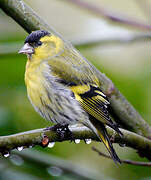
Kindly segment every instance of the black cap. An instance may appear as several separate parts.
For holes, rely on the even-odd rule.
[[[33,32],[26,38],[24,43],[31,43],[38,42],[39,41],[41,37],[43,37],[47,35],[51,35],[50,34],[48,31],[42,30],[38,30]]]

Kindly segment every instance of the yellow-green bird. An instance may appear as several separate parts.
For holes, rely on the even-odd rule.
[[[109,102],[105,94],[100,90],[101,83],[99,80],[97,72],[93,66],[77,51],[69,43],[65,43],[61,38],[44,30],[38,30],[31,33],[26,39],[23,47],[19,52],[27,55],[28,59],[26,66],[25,79],[25,84],[26,82],[28,96],[33,106],[38,113],[44,118],[58,124],[65,124],[69,125],[72,124],[81,123],[91,129],[105,145],[112,158],[116,162],[121,162],[114,149],[111,143],[106,130],[105,126],[107,125],[114,129],[118,134],[123,135],[119,129],[117,124],[111,120],[108,112],[108,108]]]

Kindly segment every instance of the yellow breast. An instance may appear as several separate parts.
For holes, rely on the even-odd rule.
[[[43,74],[45,67],[46,69],[45,64],[40,64],[32,62],[31,63],[29,59],[26,66],[25,79],[25,83],[27,87],[27,90],[28,96],[32,104],[38,108],[40,108],[41,109],[43,105],[41,99],[45,99],[45,101],[49,101],[48,100],[47,94],[45,89],[44,84],[46,82],[45,78]]]

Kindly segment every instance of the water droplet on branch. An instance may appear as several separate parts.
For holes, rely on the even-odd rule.
[[[10,161],[15,165],[19,166],[23,165],[24,161],[20,156],[16,155],[11,155],[10,157]]]
[[[10,153],[8,152],[2,155],[5,157],[6,157],[6,158],[10,156]]]
[[[50,167],[48,167],[47,170],[50,175],[55,176],[61,176],[63,172],[63,170],[61,168],[54,166]]]
[[[23,150],[23,146],[19,147],[17,147],[17,149],[18,151],[22,151]]]
[[[85,143],[88,144],[89,144],[93,141],[90,139],[85,139]]]
[[[48,147],[50,148],[54,147],[55,143],[56,142],[49,142]]]
[[[80,143],[80,139],[76,139],[74,140],[76,144],[79,144]]]
[[[127,145],[125,144],[119,143],[120,148],[121,147],[125,147]]]

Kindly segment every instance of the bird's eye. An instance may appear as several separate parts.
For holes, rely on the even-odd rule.
[[[39,41],[37,43],[38,46],[42,45],[42,43],[43,42]]]
[[[43,44],[41,43],[43,42],[39,41],[37,42],[28,43],[34,48],[37,47]]]

